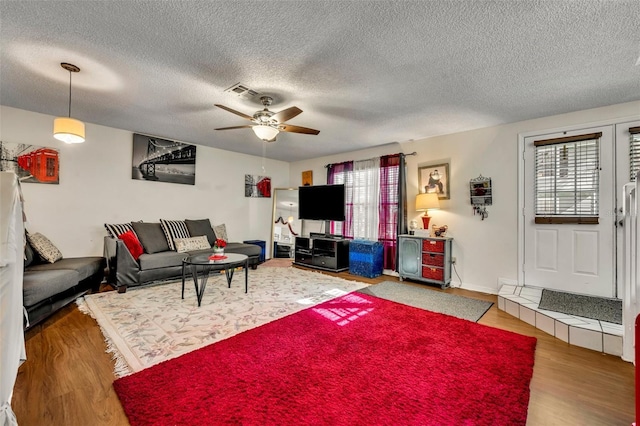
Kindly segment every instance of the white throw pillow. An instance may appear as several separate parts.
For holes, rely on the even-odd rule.
[[[213,229],[217,239],[221,239],[225,241],[225,242],[229,242],[228,236],[227,235],[226,226],[225,224],[216,225]]]
[[[175,244],[176,250],[177,252],[181,253],[194,250],[207,249],[211,248],[211,247],[206,236],[197,236],[199,237],[181,238],[177,238],[173,240]]]
[[[44,259],[50,263],[54,263],[59,260],[63,258],[62,254],[58,249],[51,241],[41,234],[37,233],[32,234],[28,233],[27,236],[29,242],[35,251]]]

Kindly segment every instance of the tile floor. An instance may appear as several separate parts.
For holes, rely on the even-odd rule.
[[[498,296],[498,308],[534,326],[539,329],[560,339],[570,344],[618,356],[622,356],[622,344],[623,329],[622,325],[550,311],[538,309],[542,292],[542,288],[537,288],[509,285],[503,285],[500,289]]]

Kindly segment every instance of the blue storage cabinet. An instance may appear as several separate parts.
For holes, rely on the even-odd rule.
[[[372,278],[382,275],[383,267],[383,246],[380,242],[364,240],[352,240],[349,245],[349,272],[352,274]]]
[[[259,259],[260,262],[264,262],[266,257],[266,241],[262,240],[246,240],[242,243],[248,244],[252,244],[260,246],[261,249],[261,253]]]

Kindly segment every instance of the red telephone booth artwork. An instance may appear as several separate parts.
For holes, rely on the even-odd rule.
[[[263,176],[249,175],[245,175],[245,197],[264,197],[268,198],[271,197],[271,181],[270,177]]]
[[[17,156],[16,159],[18,165],[21,170],[21,181],[26,182],[33,182],[55,184],[59,184],[59,154],[57,150],[50,148],[39,148]]]

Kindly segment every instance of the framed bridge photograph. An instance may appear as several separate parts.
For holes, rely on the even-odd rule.
[[[184,184],[195,185],[196,146],[180,142],[173,141],[151,136],[133,133],[132,179]]]

